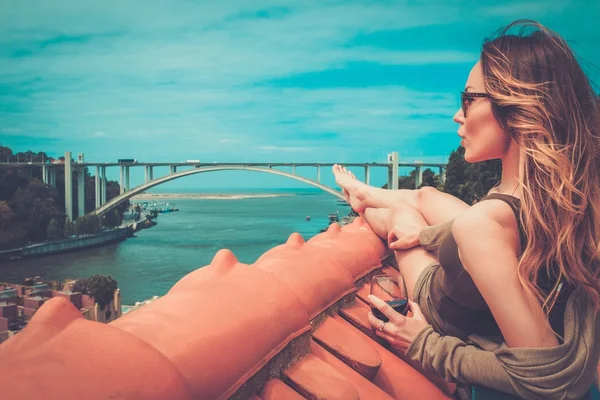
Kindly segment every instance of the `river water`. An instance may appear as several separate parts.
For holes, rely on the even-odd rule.
[[[210,199],[169,199],[181,211],[159,215],[156,227],[138,232],[135,237],[120,243],[76,252],[0,264],[0,281],[19,282],[26,277],[39,275],[46,280],[60,280],[90,276],[96,273],[110,275],[117,280],[122,293],[123,304],[130,304],[150,298],[155,295],[163,295],[184,275],[209,263],[217,251],[223,248],[229,249],[244,263],[252,263],[267,250],[285,242],[291,233],[298,232],[307,240],[328,225],[328,213],[339,211],[340,217],[348,213],[348,207],[339,203],[334,196],[312,189],[270,190],[265,192],[294,194],[286,197],[208,200]],[[256,194],[264,191],[244,191]],[[310,216],[311,220],[307,221],[305,216]]]

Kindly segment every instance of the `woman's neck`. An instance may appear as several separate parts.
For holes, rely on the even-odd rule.
[[[496,192],[511,195],[519,198],[518,189],[519,184],[518,180],[519,172],[520,150],[515,141],[511,141],[508,149],[504,156],[501,160],[502,164],[502,168],[501,183],[496,187]]]

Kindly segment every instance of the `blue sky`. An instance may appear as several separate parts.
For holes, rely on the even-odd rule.
[[[519,18],[533,18],[564,35],[584,62],[584,67],[593,80],[600,83],[600,5],[595,1],[484,1],[237,1],[145,0],[117,1],[59,0],[48,1],[0,0],[0,142],[17,150],[45,150],[56,157],[66,150],[85,153],[87,161],[109,161],[124,157],[157,162],[196,159],[211,161],[300,161],[356,162],[383,161],[389,151],[399,151],[401,160],[445,161],[457,144],[456,126],[451,117],[459,106],[458,95],[472,66],[477,60],[482,40],[501,26]],[[196,186],[223,187],[242,180],[246,186],[299,186],[280,177],[228,172],[202,175],[170,184],[174,187]],[[141,170],[132,175],[134,182],[142,177]]]

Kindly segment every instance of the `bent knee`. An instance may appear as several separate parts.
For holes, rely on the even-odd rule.
[[[410,221],[413,223],[420,225],[427,225],[426,221],[418,209],[410,205],[405,203],[401,203],[393,207],[391,215],[393,220],[396,221],[406,222]]]
[[[418,194],[418,198],[433,195],[433,196],[437,196],[440,192],[437,188],[430,186],[423,186],[417,190]]]

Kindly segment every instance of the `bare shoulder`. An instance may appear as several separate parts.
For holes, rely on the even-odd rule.
[[[493,199],[480,202],[472,206],[457,218],[454,222],[452,232],[458,244],[466,240],[471,240],[475,237],[479,240],[491,239],[497,242],[508,244],[518,250],[519,244],[519,236],[516,218],[510,206],[502,201]]]

